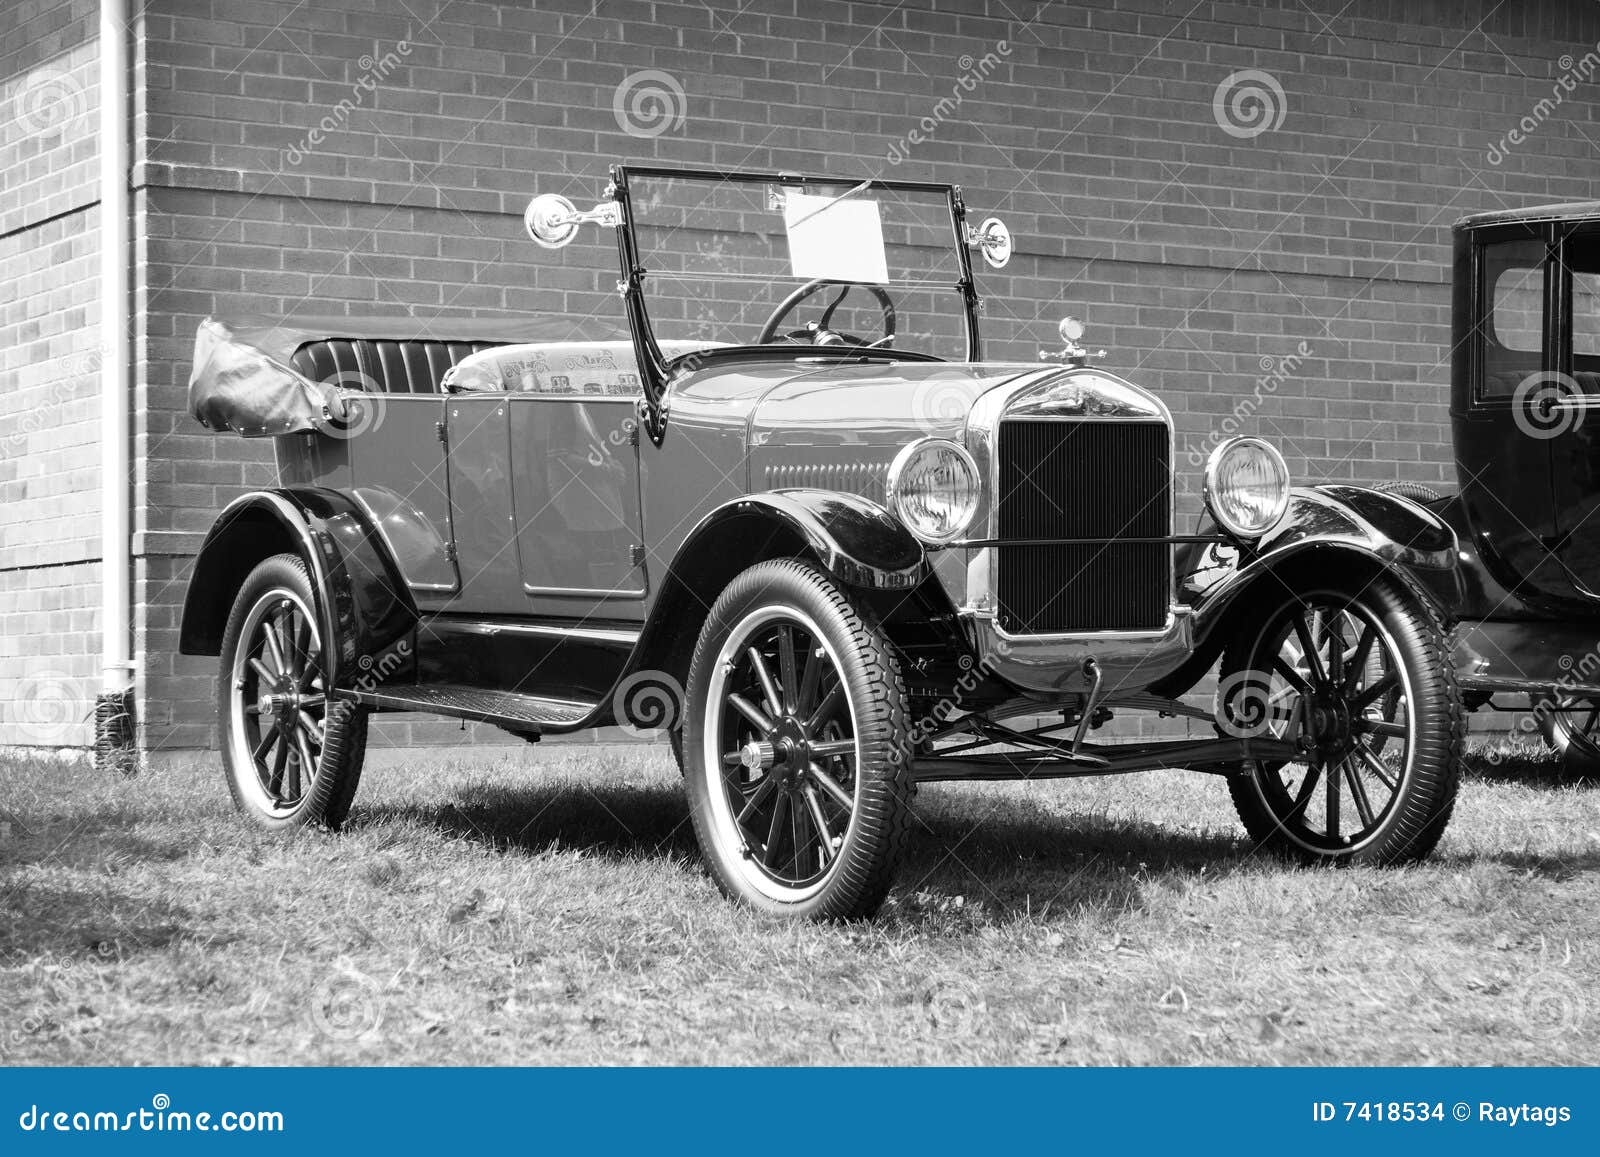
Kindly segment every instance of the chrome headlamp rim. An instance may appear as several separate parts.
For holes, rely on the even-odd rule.
[[[973,524],[982,505],[983,480],[973,456],[963,445],[949,438],[928,436],[909,443],[896,454],[889,466],[885,486],[886,505],[895,518],[920,541],[931,546],[944,546],[960,538]],[[901,508],[901,478],[908,464],[921,451],[932,445],[938,445],[954,453],[963,464],[972,479],[977,495],[965,517],[940,536],[928,534],[919,529]]]
[[[1264,536],[1281,522],[1288,509],[1292,487],[1292,479],[1282,454],[1272,442],[1257,436],[1235,436],[1224,441],[1214,448],[1208,457],[1203,472],[1202,495],[1206,509],[1220,526],[1232,536],[1245,540],[1255,540]],[[1275,463],[1284,482],[1274,515],[1261,527],[1243,527],[1224,515],[1222,504],[1218,501],[1217,474],[1225,457],[1240,447],[1248,445],[1260,449]]]

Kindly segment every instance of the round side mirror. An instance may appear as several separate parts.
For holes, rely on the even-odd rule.
[[[1008,228],[999,217],[989,217],[981,223],[978,233],[979,246],[986,262],[990,267],[997,269],[1003,268],[1009,261],[1013,252],[1013,240]]]
[[[559,194],[546,193],[535,196],[529,203],[524,215],[524,226],[531,239],[543,248],[558,249],[570,243],[577,234],[580,222],[578,212],[570,200]]]

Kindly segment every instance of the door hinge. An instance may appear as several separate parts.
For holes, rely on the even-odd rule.
[[[444,421],[438,421],[435,426],[436,438],[439,442],[444,443],[448,442],[447,423]]]
[[[639,423],[636,421],[631,423],[628,429],[628,442],[630,446],[635,448],[639,446]]]
[[[457,546],[453,540],[444,544],[444,549],[446,557],[451,563],[457,562],[458,558]]]
[[[646,548],[642,545],[636,544],[630,547],[630,556],[632,565],[636,567],[644,565],[646,558]]]

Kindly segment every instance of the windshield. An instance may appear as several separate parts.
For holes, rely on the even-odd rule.
[[[962,360],[967,356],[964,302],[959,286],[963,270],[947,191],[872,187],[842,183],[779,183],[760,177],[630,174],[628,182],[633,231],[644,278],[644,296],[653,331],[660,340],[687,340],[708,345],[790,341],[826,345],[872,345]]]

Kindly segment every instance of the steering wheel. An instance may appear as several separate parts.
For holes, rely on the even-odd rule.
[[[786,341],[807,341],[817,345],[835,345],[839,344],[877,348],[890,345],[895,337],[897,324],[895,307],[885,288],[878,284],[817,278],[804,284],[788,295],[776,308],[766,321],[757,340],[759,344],[767,344],[775,340],[781,321],[804,301],[825,288],[843,286],[842,290],[826,307],[820,320],[783,334]],[[829,327],[835,312],[846,296],[858,285],[870,292],[877,300],[883,315],[885,336],[870,342],[851,334],[833,331]]]

